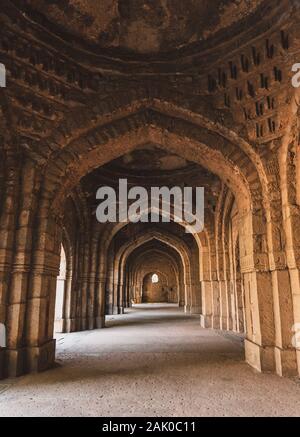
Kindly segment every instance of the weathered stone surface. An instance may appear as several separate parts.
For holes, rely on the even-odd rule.
[[[48,1],[3,0],[0,35],[0,60],[7,68],[7,87],[0,89],[0,321],[6,328],[6,348],[0,351],[0,375],[5,377],[48,368],[54,361],[53,327],[68,332],[105,327],[105,314],[121,314],[134,302],[161,300],[178,303],[186,312],[200,315],[202,327],[234,331],[246,334],[246,361],[260,371],[275,371],[282,376],[300,374],[298,330],[300,321],[300,218],[299,91],[291,86],[291,66],[300,60],[299,18],[300,5],[292,1],[164,1],[116,0],[93,3],[79,0]],[[170,223],[129,223],[99,224],[95,217],[95,194],[100,185],[117,186],[119,178],[127,178],[129,186],[205,186],[205,229],[194,236],[185,232],[186,224]],[[61,287],[60,316],[55,315],[56,290]],[[64,275],[59,273],[62,246],[64,250]],[[159,286],[148,281],[155,272],[160,276]]]

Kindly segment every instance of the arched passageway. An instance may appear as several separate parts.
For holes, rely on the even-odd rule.
[[[66,333],[103,329],[109,316],[127,315],[135,304],[154,301],[172,303],[187,317],[197,317],[202,329],[220,330],[245,336],[245,362],[260,372],[272,372],[284,376],[300,375],[300,353],[297,338],[300,319],[299,304],[299,151],[299,90],[290,86],[290,70],[285,60],[296,61],[298,45],[299,4],[286,0],[275,5],[269,17],[265,17],[265,1],[243,14],[243,27],[238,14],[228,27],[222,24],[216,35],[207,31],[209,42],[193,32],[179,36],[181,43],[173,36],[146,39],[151,46],[147,48],[125,35],[111,47],[101,46],[101,51],[93,49],[90,33],[81,35],[61,18],[60,26],[73,35],[72,40],[46,27],[53,18],[51,11],[41,5],[39,13],[12,0],[5,1],[0,53],[7,62],[8,88],[1,89],[0,196],[0,321],[6,332],[5,346],[0,347],[0,376],[14,376],[50,368],[55,362],[54,330]],[[187,218],[178,224],[176,211],[171,211],[171,223],[165,223],[163,207],[158,204],[154,212],[161,220],[132,222],[126,219],[102,224],[97,219],[97,188],[107,186],[118,191],[119,179],[126,179],[129,187],[140,186],[149,194],[152,187],[204,187],[204,226],[192,235]],[[143,218],[152,217],[153,208],[143,208]],[[148,281],[155,272],[159,282]],[[251,24],[254,16],[258,20],[255,29]],[[47,11],[48,20],[40,20]],[[25,72],[18,72],[21,62]],[[155,36],[162,30],[155,27]]]
[[[142,284],[142,303],[152,303],[169,302],[168,291],[168,283],[166,279],[163,274],[156,275],[158,274],[151,272],[144,276]]]

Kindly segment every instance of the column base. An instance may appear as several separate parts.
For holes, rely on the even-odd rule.
[[[98,317],[91,317],[87,319],[87,323],[88,323],[87,329],[90,330],[99,329],[105,327],[105,315]]]
[[[113,311],[112,313],[113,315],[117,315],[124,314],[124,307],[116,306],[113,307]]]
[[[0,348],[0,379],[4,378],[4,362],[5,354],[6,350],[4,348]]]
[[[233,321],[232,317],[228,317],[227,320],[227,330],[232,331],[233,329]]]
[[[201,306],[191,306],[190,309],[190,314],[196,314],[200,315],[201,313]]]
[[[212,326],[212,316],[210,315],[205,315],[201,314],[200,317],[200,326],[203,328],[211,328]]]
[[[184,312],[186,313],[190,313],[190,305],[186,305],[185,303],[184,308]]]
[[[298,372],[299,377],[300,375],[300,351],[298,348],[296,351],[297,366]]]
[[[3,376],[6,377],[15,377],[20,376],[26,373],[26,348],[21,348],[17,349],[6,349],[5,351],[5,355],[4,360],[5,360]]]
[[[220,329],[220,317],[218,316],[212,316],[212,328],[218,330]]]
[[[105,309],[106,315],[113,315],[113,305],[111,304],[107,304]]]
[[[102,316],[96,317],[95,320],[95,325],[97,329],[100,329],[105,328],[105,317],[104,315]]]
[[[81,318],[81,324],[80,322],[81,331],[84,331],[88,329],[88,327],[87,318]]]
[[[286,350],[275,347],[274,350],[275,354],[276,372],[279,376],[298,376],[298,372],[297,359],[296,350],[294,349],[286,349]]]
[[[220,325],[219,325],[221,330],[227,331],[228,329],[228,322],[227,317],[220,317]]]
[[[93,317],[88,317],[87,320],[87,330],[93,330],[95,327],[95,318]]]
[[[67,319],[63,319],[63,328],[62,333],[66,333],[75,332],[76,330],[76,319],[74,318],[69,318]]]
[[[275,372],[275,367],[274,346],[266,346],[264,347],[252,342],[249,339],[245,339],[245,357],[246,361],[249,365],[255,369],[260,372]]]
[[[0,351],[0,361],[5,359],[4,369],[2,377],[17,377],[27,373],[44,371],[52,367],[55,361],[55,347],[56,341],[53,339],[43,345],[16,349],[8,349],[4,350],[5,357],[1,357],[2,353]]]
[[[55,361],[55,346],[56,342],[54,338],[41,346],[28,347],[26,353],[26,372],[38,372],[46,370],[53,366]]]

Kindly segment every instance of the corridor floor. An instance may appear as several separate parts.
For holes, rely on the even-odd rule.
[[[181,310],[171,305],[137,305],[123,316],[108,316],[107,329],[68,334],[58,334],[57,339],[57,365],[54,369],[38,374],[0,381],[0,416],[272,416],[300,416],[300,380],[286,379],[273,375],[256,373],[243,362],[242,337],[199,328],[199,317],[184,315]]]

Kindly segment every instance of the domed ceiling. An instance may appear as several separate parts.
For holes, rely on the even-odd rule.
[[[81,179],[81,188],[93,209],[97,205],[96,196],[96,192],[99,187],[105,185],[112,187],[118,188],[119,178],[126,178],[129,186],[139,185],[148,188],[154,186],[175,186],[182,185],[194,187],[199,186],[205,187],[205,194],[208,205],[214,205],[221,189],[221,183],[220,179],[199,165],[186,160],[178,155],[163,150],[156,145],[152,144],[146,144],[116,159],[93,171]]]
[[[50,24],[52,30],[56,29],[100,48],[121,49],[127,51],[141,54],[167,52],[191,43],[207,39],[222,30],[248,16],[256,10],[263,0],[14,0],[15,4],[28,13],[32,12],[35,18],[39,17],[44,22]]]
[[[112,162],[111,165],[114,169],[121,171],[143,170],[145,174],[150,171],[152,175],[154,171],[168,171],[182,169],[193,165],[192,163],[188,163],[185,159],[175,154],[169,153],[153,145],[149,144],[140,149],[138,149],[126,154]]]

